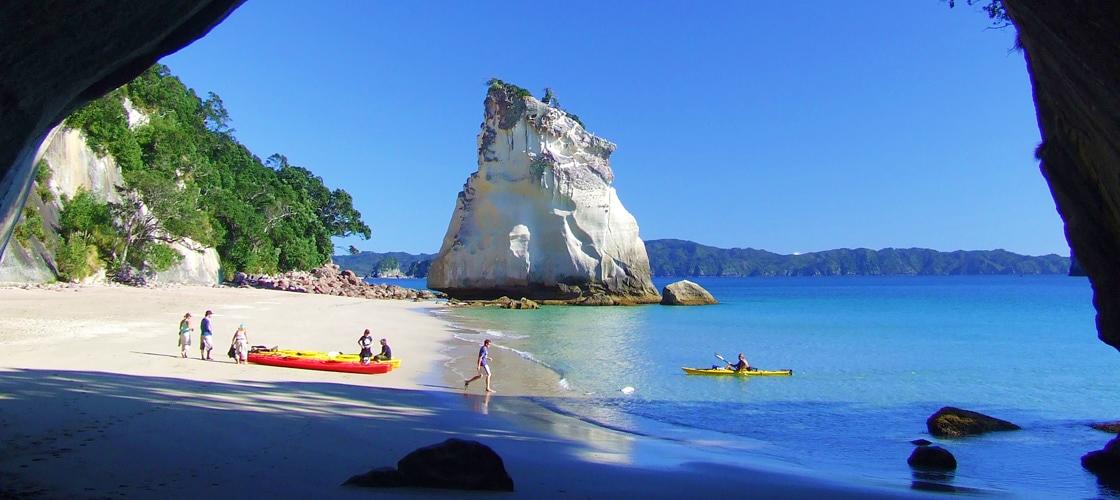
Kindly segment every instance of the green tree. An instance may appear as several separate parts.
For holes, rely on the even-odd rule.
[[[350,245],[348,249],[348,253],[352,256],[356,256],[360,254],[361,252],[356,246],[352,245]]]
[[[59,215],[59,234],[61,241],[55,255],[56,268],[60,277],[65,280],[76,281],[91,275],[102,267],[102,262],[111,259],[115,253],[119,240],[114,227],[108,205],[87,191],[80,189],[73,198],[62,197],[62,209]]]

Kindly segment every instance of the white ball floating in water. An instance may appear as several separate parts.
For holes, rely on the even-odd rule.
[[[634,393],[636,389],[634,387],[630,386],[626,386],[621,389],[621,392],[628,395]]]

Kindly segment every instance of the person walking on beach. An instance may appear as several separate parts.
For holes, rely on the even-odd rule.
[[[179,325],[179,344],[181,351],[181,358],[188,358],[188,350],[191,344],[191,337],[190,332],[194,330],[190,326],[191,313],[187,312],[184,316]]]
[[[369,329],[365,329],[362,335],[358,340],[359,346],[361,347],[360,356],[360,361],[362,365],[368,365],[372,356],[372,349],[371,349],[373,340]]]
[[[211,353],[213,348],[212,339],[212,326],[211,321],[212,311],[208,310],[205,313],[200,326],[200,358],[204,360],[212,360]]]
[[[743,353],[739,353],[737,362],[733,364],[728,363],[728,368],[733,370],[737,373],[743,371],[749,371],[753,370],[750,366],[748,362]]]
[[[377,355],[372,358],[376,361],[388,361],[392,359],[392,351],[385,338],[380,339],[381,348],[381,352]]]
[[[489,366],[491,359],[488,355],[491,340],[485,339],[478,353],[477,368],[478,374],[472,378],[464,381],[464,389],[467,389],[470,383],[485,376],[486,388],[486,393],[494,392],[491,387],[491,370]]]
[[[246,330],[242,323],[235,332],[232,340],[231,351],[233,352],[235,361],[238,364],[246,363],[247,361],[248,344]]]

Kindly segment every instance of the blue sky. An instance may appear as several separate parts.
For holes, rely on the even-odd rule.
[[[1069,253],[1058,215],[1032,153],[1040,139],[1023,55],[1012,50],[1014,31],[988,29],[987,17],[972,7],[950,9],[941,1],[639,2],[568,1],[548,4],[501,2],[309,2],[249,0],[205,38],[162,61],[201,95],[211,90],[223,97],[238,138],[262,158],[277,151],[350,192],[375,236],[370,241],[338,240],[366,250],[438,251],[459,189],[476,166],[476,142],[487,78],[495,76],[535,91],[551,86],[564,107],[579,115],[591,131],[619,145],[611,161],[621,201],[638,219],[643,239],[680,238],[723,247],[752,247],[787,253],[846,247],[928,247],[942,250],[1003,248],[1022,253]]]

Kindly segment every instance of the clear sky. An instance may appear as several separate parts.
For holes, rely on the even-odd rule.
[[[321,175],[329,186],[348,189],[373,232],[373,240],[337,240],[368,251],[437,252],[463,182],[476,168],[476,137],[482,118],[486,80],[494,76],[538,92],[552,86],[564,107],[579,115],[593,133],[619,144],[611,160],[621,201],[637,217],[643,239],[680,238],[722,247],[752,247],[787,253],[847,247],[927,247],[941,250],[1002,248],[1028,254],[1069,253],[1058,215],[1032,153],[1040,139],[1023,54],[1013,50],[1013,29],[991,30],[983,13],[973,7],[950,8],[940,0],[625,2],[566,1],[562,2],[449,1],[423,2],[249,0],[208,36],[162,61],[202,96],[210,90],[223,97],[238,138],[262,158],[277,152]]]

